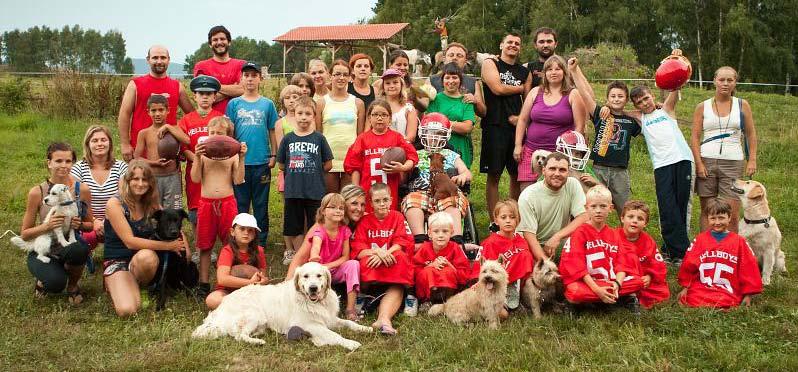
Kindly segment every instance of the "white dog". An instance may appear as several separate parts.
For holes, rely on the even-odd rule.
[[[372,328],[360,325],[352,321],[338,318],[339,301],[337,296],[330,286],[331,276],[327,268],[315,262],[311,262],[303,265],[296,270],[293,280],[274,285],[249,285],[227,295],[217,309],[209,313],[202,324],[191,335],[195,338],[215,338],[227,335],[239,340],[255,344],[265,344],[264,340],[252,337],[262,333],[268,328],[282,334],[287,334],[290,328],[297,326],[309,334],[314,346],[339,345],[353,351],[361,346],[359,342],[347,339],[331,330],[344,327],[354,331],[372,332]]]
[[[76,203],[73,199],[68,186],[61,184],[54,184],[50,189],[48,195],[43,198],[43,203],[51,207],[43,222],[46,225],[54,215],[64,216],[64,222],[62,226],[47,233],[38,236],[31,241],[26,241],[19,237],[12,237],[11,242],[27,252],[35,251],[37,254],[37,259],[45,263],[49,263],[51,259],[47,256],[50,252],[53,237],[55,237],[61,246],[65,247],[76,242],[75,233],[71,226],[72,217],[79,217],[78,209]]]
[[[739,234],[746,239],[754,253],[761,267],[762,285],[769,285],[774,269],[780,272],[786,272],[785,256],[780,247],[782,236],[775,219],[771,215],[764,186],[756,181],[735,180],[731,189],[738,194],[741,201],[743,212],[743,218],[739,223]]]

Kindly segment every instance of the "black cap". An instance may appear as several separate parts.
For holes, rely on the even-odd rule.
[[[249,69],[253,70],[259,73],[261,73],[261,67],[258,63],[254,62],[246,62],[242,67],[241,71],[243,72]]]
[[[219,81],[215,78],[211,76],[205,75],[200,75],[191,80],[190,85],[190,90],[193,92],[217,92],[221,89],[221,85]]]

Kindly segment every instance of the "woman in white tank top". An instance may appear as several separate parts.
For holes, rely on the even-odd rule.
[[[737,231],[739,208],[739,199],[730,189],[734,179],[742,178],[745,166],[745,175],[750,176],[756,171],[756,162],[757,138],[750,106],[747,101],[733,96],[736,87],[737,73],[732,67],[724,66],[715,71],[714,82],[716,89],[713,97],[698,104],[694,112],[691,139],[691,149],[695,158],[696,174],[696,191],[701,201],[701,215],[700,222],[702,231],[708,228],[706,206],[711,199],[722,198],[726,200],[732,205],[730,231]]]

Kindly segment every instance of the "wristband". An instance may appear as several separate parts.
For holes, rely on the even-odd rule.
[[[622,283],[616,280],[614,283],[618,285],[618,289],[620,289],[622,287]]]

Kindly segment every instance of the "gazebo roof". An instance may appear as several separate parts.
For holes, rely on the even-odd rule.
[[[388,40],[408,26],[410,23],[393,23],[389,24],[363,24],[336,26],[316,26],[298,27],[291,30],[286,33],[275,38],[274,41],[284,44],[288,44],[306,42],[338,42],[361,41],[381,41]]]

